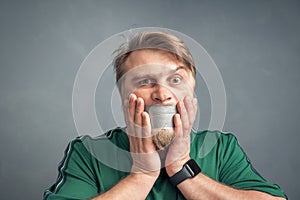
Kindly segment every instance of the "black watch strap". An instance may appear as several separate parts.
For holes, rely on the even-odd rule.
[[[181,170],[175,174],[169,179],[171,183],[175,186],[176,186],[180,183],[188,178],[191,178],[195,176],[201,172],[201,170],[197,163],[192,159],[190,159],[190,160],[186,162]]]

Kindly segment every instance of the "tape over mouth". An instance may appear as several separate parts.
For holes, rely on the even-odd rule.
[[[167,106],[162,105],[154,104],[156,105],[147,106],[146,105],[145,110],[149,115],[150,119],[152,128],[155,129],[171,129],[175,127],[174,122],[174,115],[179,112],[178,111],[176,105],[165,105]]]

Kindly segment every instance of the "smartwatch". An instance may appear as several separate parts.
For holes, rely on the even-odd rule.
[[[188,178],[191,178],[195,176],[201,172],[201,170],[197,163],[192,159],[191,159],[184,164],[182,169],[172,176],[171,175],[170,179],[169,179],[171,183],[175,186],[176,186],[180,183]]]

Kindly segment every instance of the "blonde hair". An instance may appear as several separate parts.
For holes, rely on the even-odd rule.
[[[182,40],[175,36],[167,33],[161,32],[142,32],[139,33],[122,45],[120,47],[115,53],[117,53],[114,60],[114,68],[116,76],[116,82],[118,82],[122,76],[126,73],[125,63],[129,56],[133,51],[144,49],[154,49],[166,51],[174,55],[177,60],[184,63],[188,69],[192,72],[194,79],[196,75],[196,70],[192,56],[188,48]]]

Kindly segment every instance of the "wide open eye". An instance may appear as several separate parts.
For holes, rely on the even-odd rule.
[[[181,83],[182,79],[182,77],[177,75],[173,77],[170,79],[170,81],[171,83],[176,85]]]
[[[154,79],[146,78],[148,79],[142,79],[140,82],[139,80],[137,84],[139,87],[149,85],[156,84],[156,80]]]

